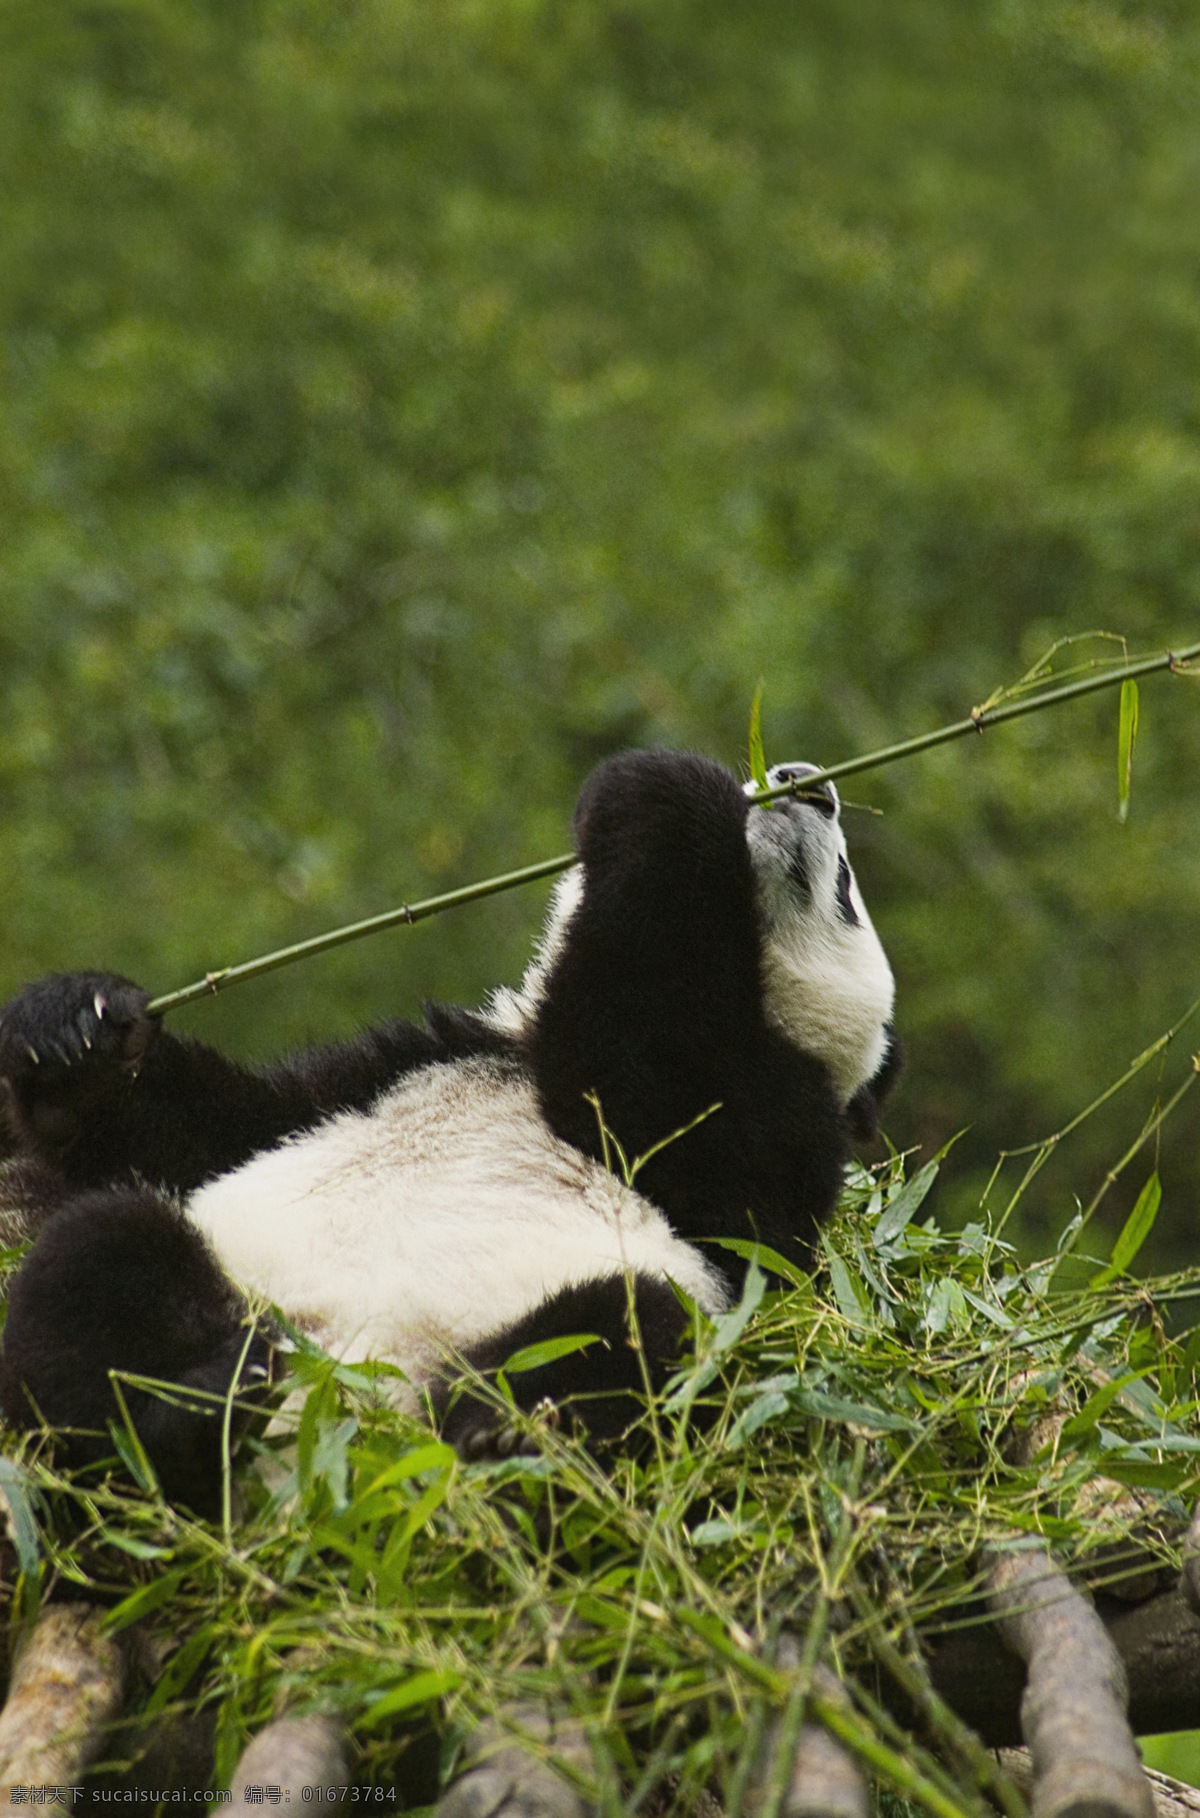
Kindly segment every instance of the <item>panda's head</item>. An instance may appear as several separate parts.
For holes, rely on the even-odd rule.
[[[865,906],[849,862],[836,788],[827,780],[807,793],[749,809],[746,836],[755,877],[761,923],[764,1008],[768,1017],[797,1046],[820,1057],[830,1069],[843,1104],[878,1074],[888,1052],[894,987],[890,966]],[[771,788],[816,774],[812,764],[790,763],[774,767],[767,775]],[[744,791],[753,796],[757,786],[748,782]]]
[[[671,865],[686,869],[692,853],[680,851],[674,804],[684,797],[696,808],[695,837],[706,843],[707,864],[729,869],[727,841],[745,837],[756,920],[763,1007],[767,1017],[792,1043],[826,1063],[844,1106],[876,1077],[889,1051],[894,981],[848,863],[836,791],[828,784],[817,786],[810,799],[781,797],[773,806],[745,805],[729,772],[710,760],[690,754],[653,751],[623,754],[601,766],[585,786],[587,825],[582,830],[594,852],[601,846],[629,885],[629,846],[641,852],[658,883],[656,915],[671,895]],[[486,1008],[490,1020],[518,1038],[531,1028],[543,1000],[548,978],[569,943],[584,894],[584,868],[575,866],[558,881],[541,941],[519,989],[497,991]],[[648,904],[608,894],[605,913],[620,913],[635,932]],[[813,765],[785,763],[769,773],[773,786],[814,774]]]

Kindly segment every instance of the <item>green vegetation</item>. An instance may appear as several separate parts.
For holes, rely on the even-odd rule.
[[[1175,1306],[1200,1294],[1200,1268],[1147,1285],[1054,1255],[1030,1268],[979,1223],[945,1234],[926,1216],[934,1163],[908,1179],[892,1164],[852,1179],[813,1278],[782,1262],[788,1286],[772,1293],[753,1267],[740,1306],[698,1330],[695,1355],[646,1418],[640,1446],[601,1469],[568,1434],[537,1422],[539,1455],[470,1466],[383,1402],[388,1366],[340,1366],[303,1343],[292,1358],[290,1413],[274,1435],[256,1440],[223,1525],[202,1527],[164,1505],[147,1478],[140,1494],[98,1475],[63,1480],[33,1442],[3,1487],[15,1511],[21,1605],[56,1583],[103,1591],[114,1630],[142,1623],[140,1723],[204,1709],[216,1717],[216,1775],[228,1777],[245,1738],[283,1705],[340,1709],[352,1725],[365,1780],[421,1798],[433,1760],[447,1773],[466,1728],[515,1699],[550,1699],[581,1722],[591,1742],[601,1811],[634,1811],[666,1774],[677,1774],[675,1810],[715,1775],[733,1811],[772,1714],[798,1710],[813,1658],[835,1660],[853,1696],[838,1733],[885,1783],[937,1818],[981,1813],[980,1766],[944,1712],[928,1748],[906,1737],[877,1698],[899,1669],[922,1681],[913,1640],[984,1619],[976,1550],[989,1540],[1041,1534],[1093,1585],[1154,1560],[1178,1563],[1178,1541],[1200,1484],[1200,1332],[1173,1342],[1164,1326]],[[805,1637],[800,1669],[772,1664],[782,1630]],[[108,1771],[138,1751],[138,1720],[114,1742]],[[120,1450],[137,1474],[138,1452],[122,1434]]]
[[[574,787],[595,758],[626,741],[669,740],[743,762],[747,706],[762,675],[766,754],[833,761],[962,715],[1066,633],[1103,625],[1142,649],[1196,641],[1200,552],[1194,132],[1200,24],[1182,0],[1006,0],[812,5],[373,0],[255,0],[233,9],[202,0],[52,0],[0,10],[0,294],[6,410],[0,425],[0,997],[48,967],[112,963],[160,991],[286,942],[564,849]],[[911,1068],[890,1131],[930,1153],[961,1128],[941,1215],[971,1219],[994,1152],[1058,1129],[1196,995],[1200,889],[1200,715],[1194,682],[1144,684],[1132,798],[1120,825],[1114,701],[1078,705],[879,775],[854,793],[886,812],[854,819],[860,874],[896,964]],[[519,970],[538,912],[535,890],[365,944],[183,1013],[180,1025],[251,1054],[445,995],[470,1000]],[[1200,1152],[1191,1108],[1164,1133],[1155,1262],[1187,1260],[1200,1195]],[[1104,1154],[1087,1125],[1029,1199],[1020,1243],[1043,1248],[1102,1174]],[[1170,1071],[1118,1114],[1131,1137]]]
[[[595,759],[629,741],[687,743],[743,764],[747,710],[761,676],[764,757],[835,761],[964,715],[1066,636],[1099,626],[1139,652],[1200,637],[1200,393],[1196,384],[1198,16],[1185,0],[816,0],[800,9],[754,0],[323,0],[49,0],[0,8],[0,360],[0,1000],[45,969],[111,964],[161,991],[276,946],[566,849],[572,793]],[[827,1240],[824,1271],[709,1328],[637,1457],[602,1473],[565,1434],[544,1432],[542,1457],[465,1468],[379,1402],[377,1373],[297,1354],[298,1430],[259,1445],[283,1465],[247,1476],[245,1521],[211,1531],[111,1482],[66,1483],[36,1449],[6,1482],[26,1608],[55,1578],[101,1586],[158,1634],[153,1709],[213,1708],[223,1772],[246,1731],[294,1693],[341,1704],[381,1785],[436,1720],[447,1763],[465,1717],[520,1693],[555,1694],[590,1726],[607,1811],[673,1767],[689,1787],[746,1774],[754,1738],[801,1684],[770,1661],[780,1624],[828,1635],[855,1691],[858,1742],[898,1754],[868,1686],[886,1647],[978,1611],[971,1548],[1014,1527],[1043,1534],[1086,1575],[1116,1570],[1130,1536],[1166,1557],[1197,1486],[1197,1338],[1186,1336],[1200,1186],[1195,1094],[1158,1121],[1194,1075],[1179,1023],[1200,988],[1200,700],[1193,679],[1159,680],[1032,719],[863,780],[851,828],[861,880],[895,964],[910,1065],[888,1129],[924,1166],[960,1130],[927,1224],[912,1187],[859,1179]],[[470,1001],[520,970],[538,914],[536,888],[326,956],[180,1014],[179,1027],[258,1056],[440,995]],[[975,1810],[979,1794],[959,1755],[907,1749],[907,1797]],[[1014,1425],[1066,1410],[1056,1441],[1022,1465],[1007,1446]],[[678,1415],[693,1392],[714,1403],[708,1435],[690,1440]],[[1033,1144],[991,1187],[992,1227],[978,1210],[997,1150]],[[1136,1055],[1128,1091],[1077,1121]],[[1059,653],[1059,667],[1119,649],[1104,638]],[[1178,1272],[1131,1285],[1134,1263]]]

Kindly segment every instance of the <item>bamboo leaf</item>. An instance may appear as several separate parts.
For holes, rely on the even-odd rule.
[[[761,1304],[766,1288],[766,1278],[752,1259],[748,1265],[742,1294],[737,1305],[714,1322],[710,1351],[713,1357],[723,1357],[736,1343]]]
[[[505,1375],[518,1374],[536,1369],[595,1343],[607,1343],[593,1332],[550,1339],[524,1347],[513,1353],[506,1361],[503,1367]]]
[[[1091,1396],[1077,1414],[1062,1427],[1061,1437],[1063,1441],[1071,1441],[1081,1437],[1094,1428],[1120,1394],[1146,1370],[1123,1375],[1104,1385]]]
[[[761,1268],[786,1280],[796,1289],[811,1290],[811,1276],[795,1263],[787,1260],[776,1249],[752,1239],[735,1239],[725,1238],[712,1240],[720,1247],[728,1250],[748,1261],[758,1264]]]
[[[724,1443],[727,1450],[735,1449],[745,1443],[748,1438],[762,1426],[789,1408],[788,1395],[775,1391],[769,1391],[761,1395],[742,1412],[728,1433]]]
[[[924,1166],[890,1201],[878,1220],[872,1234],[872,1242],[877,1251],[885,1248],[896,1239],[911,1221],[933,1185],[938,1172],[939,1160],[936,1158]]]
[[[160,1607],[174,1596],[184,1578],[184,1571],[180,1567],[140,1587],[127,1596],[110,1611],[105,1622],[105,1630],[110,1633],[119,1632],[140,1618]]]
[[[1129,809],[1133,758],[1139,718],[1139,692],[1136,680],[1128,679],[1122,682],[1119,711],[1118,765],[1119,821],[1126,822]]]
[[[1109,1264],[1091,1279],[1089,1286],[1094,1289],[1105,1285],[1127,1270],[1153,1227],[1161,1201],[1161,1186],[1158,1174],[1156,1170],[1145,1184],[1114,1246]]]
[[[792,1395],[791,1404],[798,1412],[822,1420],[865,1427],[876,1431],[915,1432],[920,1431],[919,1425],[906,1416],[878,1409],[848,1398],[833,1396],[817,1390],[805,1389]]]
[[[29,1578],[37,1574],[40,1550],[40,1540],[30,1487],[25,1473],[9,1459],[0,1457],[0,1489],[9,1509],[13,1542],[21,1572]]]
[[[359,1727],[367,1728],[401,1711],[430,1702],[455,1689],[461,1682],[461,1675],[451,1669],[440,1672],[426,1671],[416,1673],[392,1691],[380,1697],[359,1720]]]
[[[835,1300],[844,1317],[854,1323],[871,1323],[872,1315],[871,1303],[859,1278],[834,1251],[828,1254],[828,1267]]]
[[[758,789],[766,789],[768,785],[761,725],[761,708],[765,682],[760,680],[752,701],[749,728],[749,765],[752,779]]]

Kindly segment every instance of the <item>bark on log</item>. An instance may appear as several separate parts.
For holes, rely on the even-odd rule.
[[[822,1724],[806,1722],[799,1729],[778,1808],[779,1818],[868,1818],[870,1803],[867,1785],[856,1761]],[[749,1814],[759,1812],[773,1784],[778,1784],[779,1752],[784,1743],[781,1718],[770,1726],[759,1764],[747,1794],[746,1809]],[[813,1687],[834,1703],[849,1704],[840,1680],[827,1668],[819,1665],[813,1671]],[[799,1664],[799,1648],[791,1635],[781,1639],[775,1665],[792,1670]]]
[[[1185,1600],[1193,1612],[1200,1615],[1200,1503],[1193,1512],[1191,1522],[1183,1546],[1183,1564],[1180,1582],[1180,1589]]]
[[[464,1750],[464,1770],[437,1806],[437,1818],[590,1818],[593,1808],[580,1792],[539,1753],[524,1747],[508,1726],[486,1722],[471,1736]],[[586,1772],[592,1768],[591,1751],[579,1725],[534,1705],[522,1705],[511,1711],[512,1724],[560,1759]]]
[[[1200,1622],[1176,1588],[1133,1608],[1096,1600],[1105,1628],[1123,1663],[1130,1691],[1129,1718],[1134,1734],[1147,1735],[1194,1728],[1200,1721]],[[963,1627],[928,1645],[930,1679],[949,1705],[993,1748],[1018,1745],[1022,1741],[1019,1714],[1025,1675],[1021,1663],[1004,1647],[994,1623],[979,1623]]]
[[[1156,1818],[1200,1818],[1200,1789],[1146,1767],[1144,1771],[1154,1799]],[[1031,1788],[1033,1778],[1032,1761],[1026,1748],[1007,1748],[998,1751],[1000,1762],[1018,1786],[1027,1791]]]
[[[282,1802],[298,1808],[304,1801],[303,1787],[320,1788],[322,1792],[350,1785],[350,1774],[344,1729],[339,1720],[325,1714],[278,1718],[264,1727],[250,1742],[239,1761],[231,1782],[232,1802],[219,1808],[224,1813],[246,1818],[252,1812],[261,1818],[267,1804],[261,1797],[252,1803],[247,1801],[247,1788],[280,1788]]]
[[[1033,1818],[1154,1818],[1153,1800],[1126,1717],[1127,1685],[1121,1660],[1094,1608],[1040,1548],[993,1553],[988,1564],[989,1597],[1003,1641],[1026,1665],[1026,1682],[1021,1704],[1022,1729],[1033,1760]]]
[[[125,1659],[120,1642],[102,1632],[103,1613],[90,1604],[53,1604],[42,1612],[14,1664],[8,1698],[0,1717],[0,1810],[13,1809],[12,1788],[78,1786],[85,1770],[101,1751],[106,1729],[120,1709],[124,1691]]]

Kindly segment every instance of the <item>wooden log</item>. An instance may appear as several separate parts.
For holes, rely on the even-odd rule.
[[[759,1813],[775,1795],[778,1818],[869,1818],[870,1804],[867,1784],[857,1762],[821,1723],[803,1722],[795,1738],[790,1765],[780,1760],[780,1750],[786,1746],[782,1718],[771,1724],[744,1806],[748,1814]],[[833,1703],[848,1705],[849,1701],[838,1677],[820,1664],[813,1670],[813,1687]],[[800,1652],[795,1638],[786,1634],[780,1641],[774,1664],[787,1671],[799,1666]]]
[[[1200,1789],[1146,1767],[1145,1774],[1153,1795],[1156,1818],[1200,1818]],[[1006,1748],[998,1751],[1001,1766],[1025,1792],[1032,1788],[1033,1772],[1029,1751],[1024,1748]]]
[[[1021,1724],[1033,1763],[1033,1818],[1154,1818],[1153,1799],[1126,1716],[1127,1688],[1122,1662],[1094,1608],[1040,1548],[992,1552],[988,1561],[989,1599],[1003,1641],[1025,1664],[1025,1688],[1021,1703]]]
[[[43,1609],[15,1661],[8,1698],[0,1717],[0,1810],[29,1803],[14,1796],[14,1789],[76,1787],[104,1744],[106,1729],[119,1711],[124,1694],[125,1660],[122,1644],[102,1631],[104,1612],[86,1603],[63,1603]]]
[[[1180,1580],[1180,1590],[1190,1609],[1200,1616],[1200,1503],[1193,1513],[1187,1534],[1184,1540],[1182,1570]]]
[[[1200,1620],[1176,1588],[1133,1608],[1098,1602],[1106,1630],[1123,1662],[1129,1689],[1129,1720],[1135,1734],[1156,1734],[1195,1728],[1200,1707]],[[1024,1684],[1023,1664],[1005,1647],[993,1622],[980,1622],[959,1626],[928,1644],[927,1661],[932,1681],[943,1698],[992,1747],[1012,1746],[1021,1742],[1020,1705]]]
[[[576,1787],[544,1756],[548,1753],[587,1774],[592,1768],[592,1754],[579,1724],[533,1704],[514,1707],[506,1723],[490,1722],[481,1726],[466,1743],[463,1760],[464,1770],[437,1805],[437,1818],[590,1818],[593,1808]],[[523,1744],[520,1732],[529,1738],[533,1747]]]
[[[350,1785],[350,1772],[344,1727],[338,1719],[324,1713],[282,1718],[270,1723],[249,1742],[231,1779],[232,1802],[219,1808],[224,1813],[246,1818],[251,1812],[258,1818],[270,1807],[263,1795],[266,1789],[279,1790],[281,1804],[297,1808],[312,1799],[312,1791],[305,1797],[304,1787],[324,1793]],[[260,1795],[256,1801],[248,1789],[255,1789]],[[324,1809],[319,1800],[314,1809]]]

